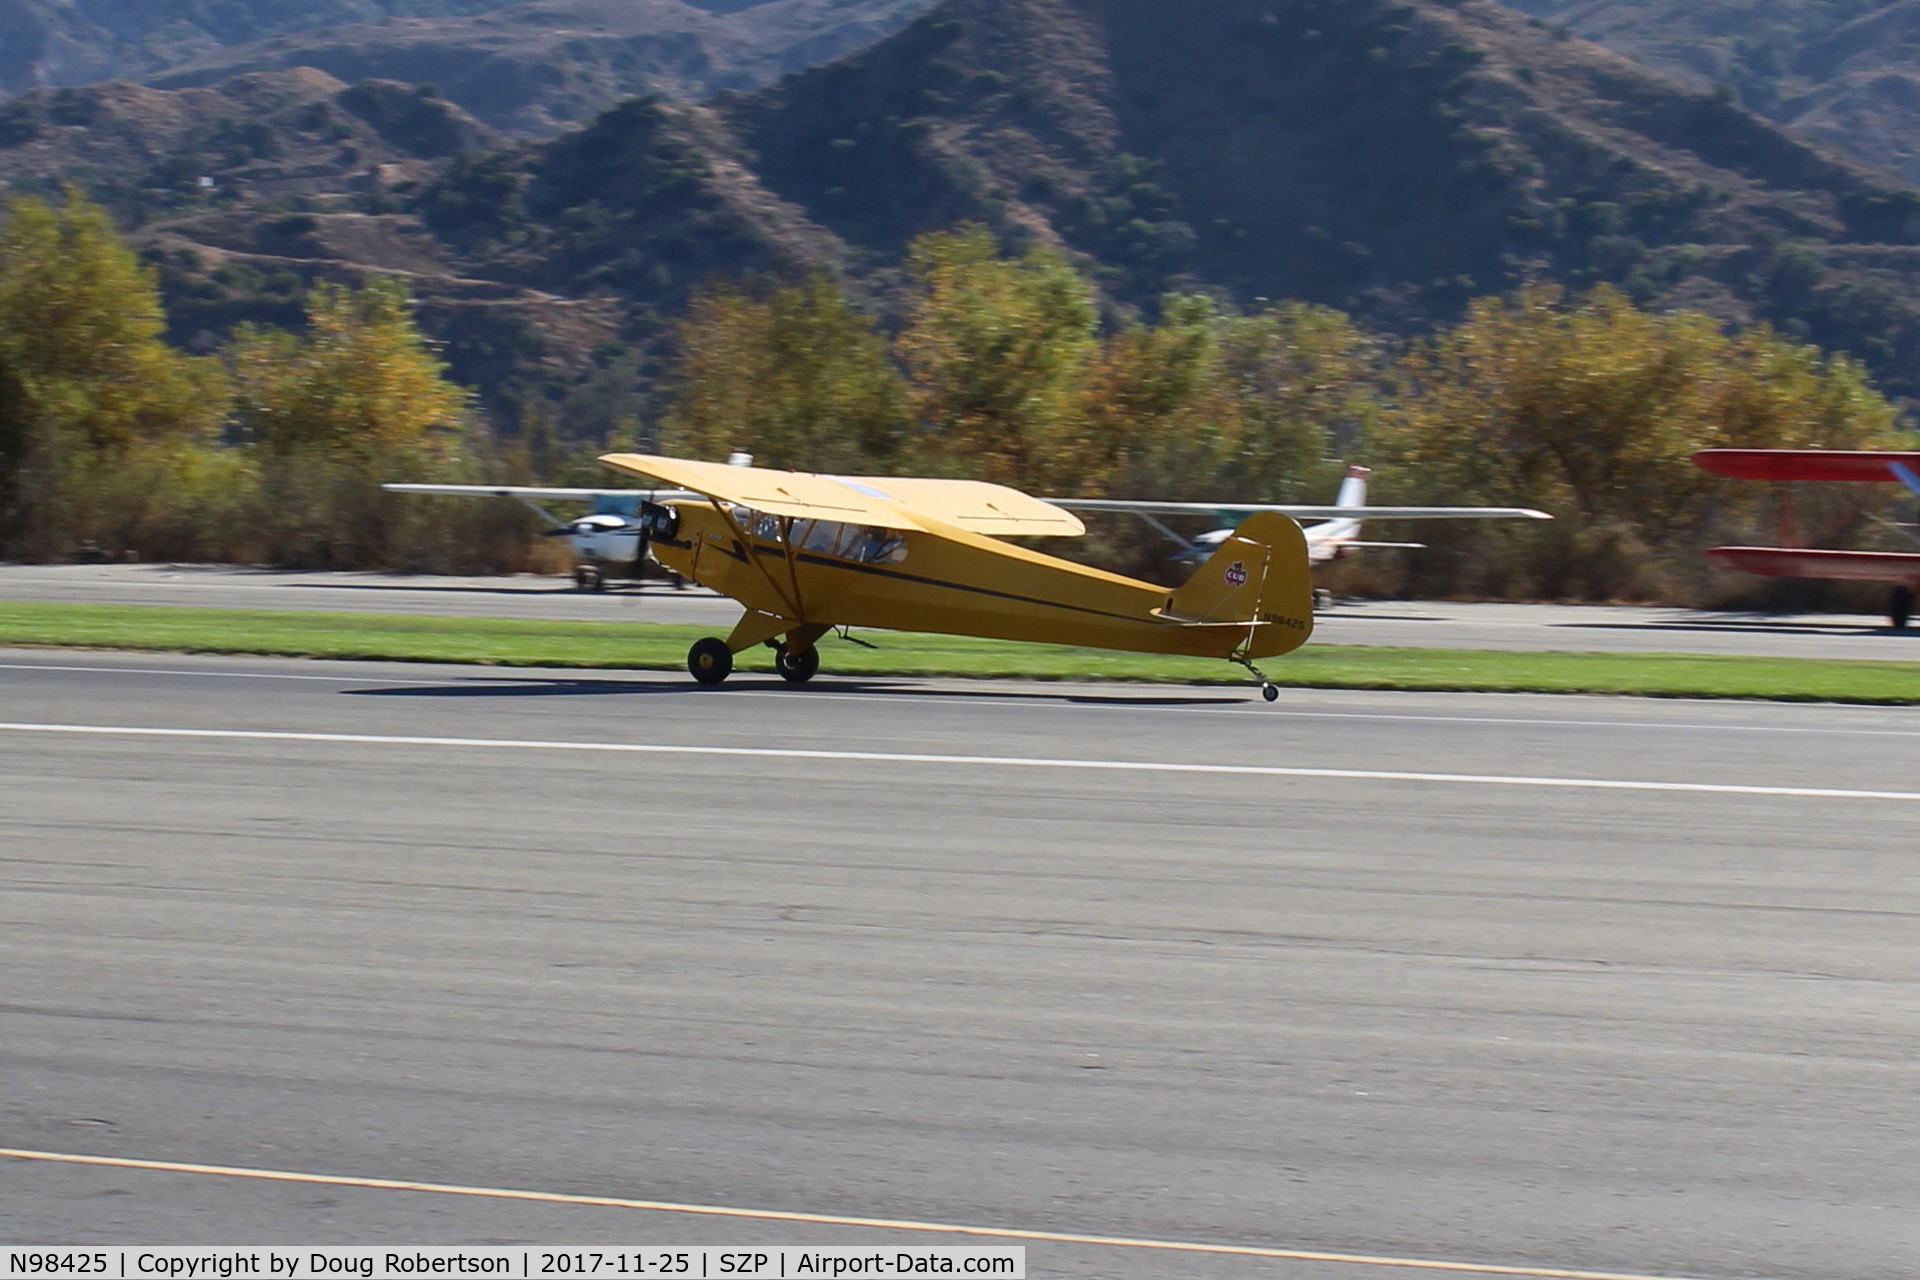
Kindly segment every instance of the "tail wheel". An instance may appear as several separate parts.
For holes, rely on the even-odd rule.
[[[1887,608],[1890,623],[1895,628],[1906,628],[1909,622],[1912,614],[1916,594],[1914,588],[1902,585],[1892,587],[1889,593]]]
[[[810,680],[819,670],[820,658],[816,647],[810,646],[791,656],[784,648],[779,649],[775,656],[775,667],[780,676],[790,683],[801,684]]]
[[[706,685],[718,685],[728,677],[733,667],[733,655],[724,642],[708,636],[697,641],[690,647],[687,663],[690,674],[700,683]]]

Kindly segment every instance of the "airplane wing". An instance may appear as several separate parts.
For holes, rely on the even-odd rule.
[[[639,454],[610,454],[601,456],[601,463],[688,489],[700,496],[778,516],[824,520],[904,530],[923,528],[910,514],[882,495],[864,493],[835,479],[813,474]]]
[[[1763,576],[1910,583],[1920,578],[1920,553],[1883,552],[1767,547],[1722,547],[1705,550],[1704,555],[1714,563],[1729,569]]]
[[[1485,507],[1342,506],[1318,505],[1139,501],[1133,500],[1066,498],[1047,498],[1045,502],[1074,511],[1103,511],[1148,514],[1182,514],[1205,515],[1246,514],[1265,511],[1276,512],[1297,518],[1410,519],[1465,519],[1506,518],[1543,520],[1552,518],[1548,513],[1528,508]]]
[[[1714,474],[1737,478],[1779,481],[1872,481],[1909,483],[1920,468],[1920,452],[1765,449],[1707,449],[1692,454],[1694,464]]]
[[[1078,535],[1085,531],[1078,517],[1012,488],[975,481],[906,477],[840,477],[636,454],[614,454],[601,457],[606,464],[690,489],[701,495],[770,514],[908,530],[925,528],[916,516],[991,536]]]
[[[615,489],[447,484],[388,483],[381,486],[385,490],[397,492],[562,500],[568,499],[591,500],[601,497],[630,495],[640,491],[632,488]],[[652,490],[647,493],[654,498],[687,498],[698,496],[690,492],[667,490]]]
[[[971,480],[903,477],[834,477],[865,492],[877,493],[927,517],[974,532],[991,536],[1080,536],[1086,532],[1084,523],[1058,505],[1006,486]]]

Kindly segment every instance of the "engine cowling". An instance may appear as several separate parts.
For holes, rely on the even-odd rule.
[[[657,541],[671,541],[677,537],[679,524],[679,512],[672,507],[650,501],[643,501],[637,514],[637,518],[643,540],[648,542]]]

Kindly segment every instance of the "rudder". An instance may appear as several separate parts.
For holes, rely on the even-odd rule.
[[[1165,614],[1180,621],[1203,623],[1253,622],[1257,620],[1283,620],[1311,627],[1312,582],[1305,540],[1299,525],[1291,517],[1275,512],[1255,512],[1245,519],[1168,599]]]

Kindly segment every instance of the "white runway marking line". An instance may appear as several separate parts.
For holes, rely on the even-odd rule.
[[[1220,715],[1240,706],[1268,717],[1585,728],[1646,729],[1685,732],[1759,733],[1831,736],[1920,737],[1920,730],[1830,728],[1795,726],[1609,720],[1371,712],[1305,711],[1230,701],[1235,686],[1129,685],[1123,688],[1140,694],[1140,706],[1071,702],[1079,694],[1058,693],[1058,703],[1094,713],[1143,710],[1155,715]],[[408,678],[369,676],[63,665],[36,663],[0,663],[0,670],[318,682],[351,685],[424,686],[435,682],[431,676]],[[734,688],[727,697],[902,703],[964,707],[1011,703],[1022,709],[1032,705],[1030,693],[996,695],[992,689],[966,698],[890,691],[835,693],[819,690]],[[670,675],[669,671],[583,668],[572,674],[552,674],[556,668],[498,669],[499,675],[466,669],[445,679],[507,684],[542,680],[593,679],[617,683],[623,677],[647,683],[646,677]],[[1154,701],[1154,690],[1186,690],[1185,696],[1218,698],[1223,705],[1204,708],[1169,706]],[[1831,704],[1859,711],[1885,711],[1881,706]],[[707,697],[707,693],[690,685],[685,692]],[[1522,694],[1513,697],[1560,697]]]
[[[827,750],[386,735],[0,722],[0,732],[15,733],[393,746],[421,746],[471,749],[700,756],[836,762],[914,764],[980,767],[1374,781],[1801,798],[1920,802],[1920,792],[1754,785],[1441,773],[1278,766],[842,751]]]
[[[365,1189],[398,1191],[740,1219],[1021,1240],[1026,1241],[1313,1262],[1338,1263],[1474,1275],[1518,1276],[1527,1280],[1671,1280],[1675,1278],[1649,1275],[1446,1261],[1094,1235],[754,1209],[332,1175],[0,1148],[0,1157],[29,1161]]]

